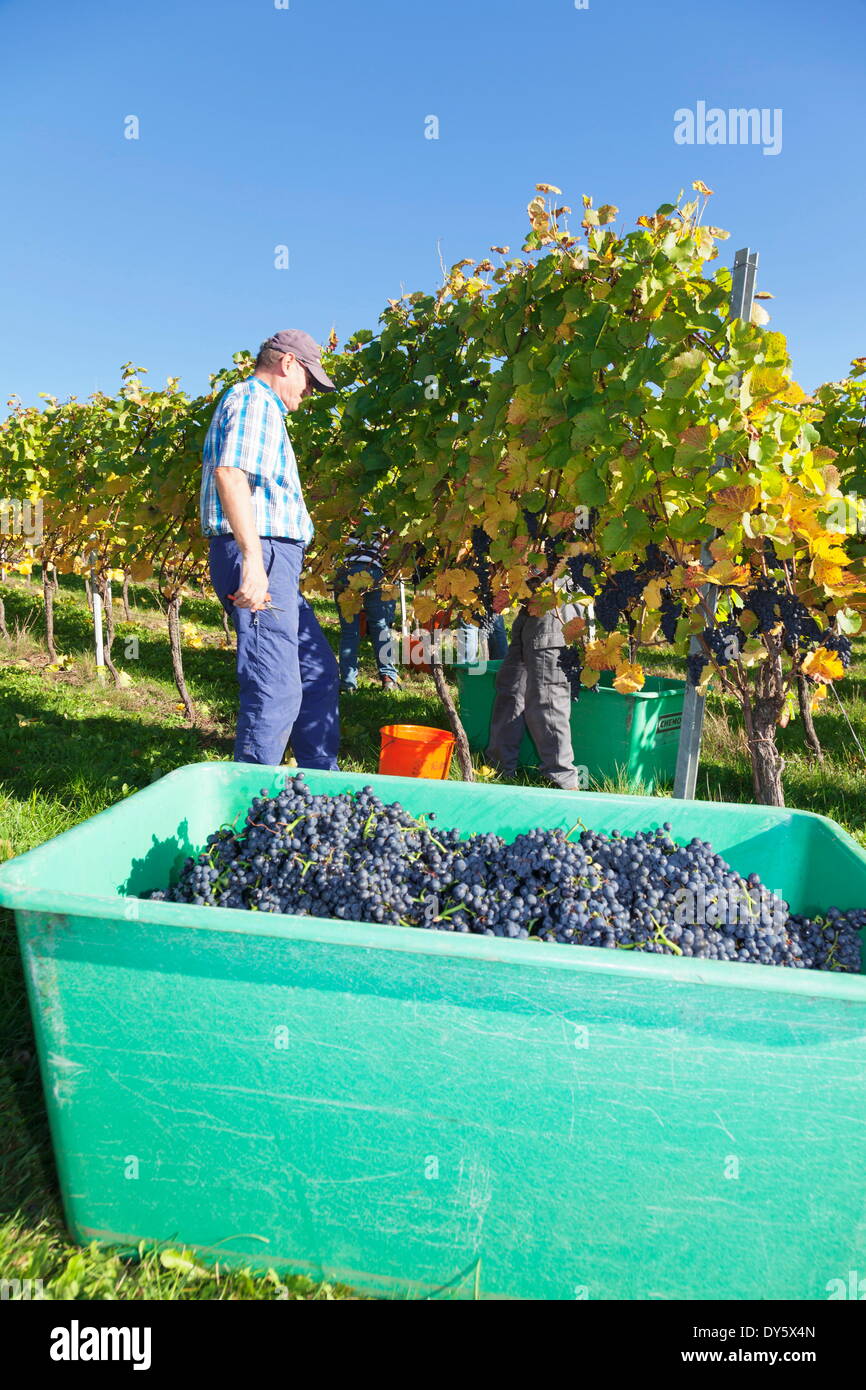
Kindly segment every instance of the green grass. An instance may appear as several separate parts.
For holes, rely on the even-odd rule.
[[[196,728],[187,726],[171,678],[165,622],[153,593],[136,587],[132,623],[119,620],[114,659],[131,681],[121,690],[99,682],[90,650],[89,615],[79,581],[65,580],[56,602],[57,648],[69,661],[63,670],[51,671],[41,643],[42,597],[37,585],[21,580],[0,586],[13,638],[0,644],[0,859],[21,853],[94,814],[184,763],[231,756],[236,697],[232,650],[227,649],[215,601],[197,594],[185,602],[184,617],[197,625],[203,645],[185,650],[187,681],[200,715]],[[0,1004],[3,1032],[0,1056],[0,1279],[41,1279],[45,1297],[91,1299],[326,1299],[352,1297],[351,1292],[334,1286],[200,1266],[194,1255],[172,1249],[117,1253],[74,1247],[64,1229],[12,916],[0,911]],[[823,766],[804,750],[797,722],[780,732],[788,804],[830,815],[866,846],[866,765],[832,695],[815,723],[827,756]],[[412,672],[399,692],[383,692],[376,681],[369,645],[365,643],[360,689],[343,701],[341,765],[348,770],[377,770],[380,726],[391,721],[443,725],[446,721],[430,678]],[[710,697],[698,789],[701,798],[751,802],[752,785],[745,745],[736,715],[728,702]],[[841,695],[858,740],[866,747],[866,648],[862,643]],[[335,646],[338,625],[332,604],[316,602],[316,612]],[[656,674],[679,674],[676,666],[654,654],[646,664]],[[527,770],[510,780],[520,785],[545,785],[540,774]],[[123,656],[129,637],[138,639],[137,659]],[[634,790],[609,782],[601,790]]]

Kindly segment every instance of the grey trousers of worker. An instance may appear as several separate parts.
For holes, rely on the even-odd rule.
[[[579,774],[574,765],[570,723],[572,702],[568,678],[560,663],[560,653],[566,644],[562,636],[562,624],[555,611],[535,619],[522,610],[515,621],[507,654],[496,677],[496,692],[491,721],[490,739],[486,753],[488,761],[510,775],[516,770],[521,741],[526,727],[534,741],[540,757],[542,770],[553,784],[563,789],[580,790]]]

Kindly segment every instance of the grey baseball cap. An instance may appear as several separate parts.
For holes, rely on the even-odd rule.
[[[301,330],[291,329],[278,332],[268,339],[265,345],[282,353],[291,353],[306,367],[319,390],[326,391],[334,391],[338,389],[324,370],[321,363],[321,348],[310,335]]]

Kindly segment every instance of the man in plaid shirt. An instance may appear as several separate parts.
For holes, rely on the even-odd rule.
[[[321,364],[321,349],[306,332],[286,329],[267,340],[259,350],[254,375],[226,391],[217,406],[204,445],[200,509],[203,534],[210,538],[210,575],[215,590],[234,624],[237,636],[237,671],[240,689],[240,705],[234,760],[279,766],[289,741],[299,767],[336,770],[339,744],[338,665],[311,607],[298,590],[304,552],[314,530],[305,505],[293,449],[284,420],[314,390],[336,390]]]

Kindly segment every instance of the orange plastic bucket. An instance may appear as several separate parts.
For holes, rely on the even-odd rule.
[[[380,729],[381,743],[378,773],[421,778],[444,780],[448,777],[455,741],[453,734],[440,729],[424,726],[404,724],[387,725]]]

